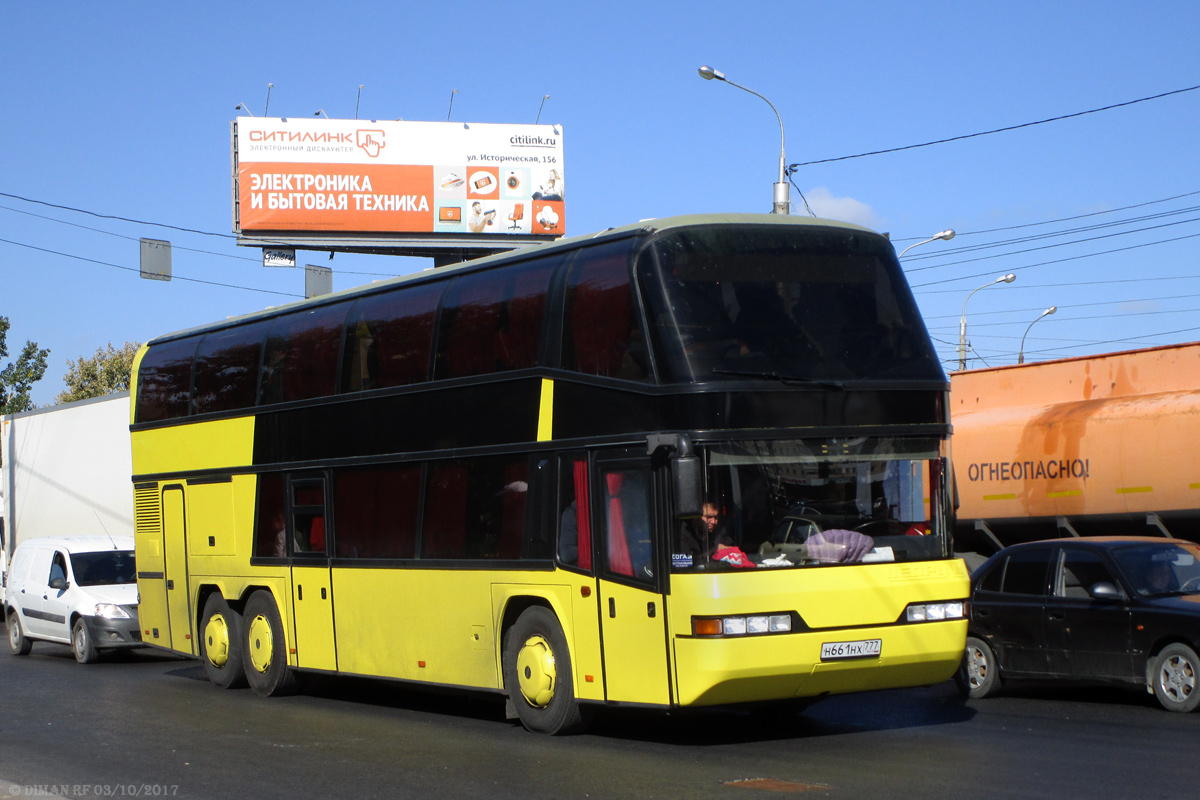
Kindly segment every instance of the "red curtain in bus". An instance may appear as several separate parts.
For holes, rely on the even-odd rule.
[[[577,536],[578,554],[578,565],[581,569],[590,570],[592,566],[591,557],[589,499],[587,475],[587,460],[574,461],[574,482],[576,497]]]
[[[633,576],[633,571],[626,536],[622,504],[620,496],[624,475],[620,473],[610,473],[605,476],[609,498],[608,503],[608,520],[607,539],[608,567],[610,571],[620,575]]]

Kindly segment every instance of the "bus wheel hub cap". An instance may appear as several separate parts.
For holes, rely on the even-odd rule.
[[[273,652],[273,641],[270,623],[264,616],[258,615],[252,619],[250,624],[248,642],[250,650],[251,662],[255,669],[261,673],[265,673],[271,665]]]
[[[556,680],[556,671],[554,655],[547,641],[540,634],[528,638],[520,649],[517,660],[518,683],[523,696],[533,707],[544,708],[553,700]]]
[[[219,668],[224,667],[228,660],[229,646],[229,633],[227,624],[223,616],[215,613],[209,620],[205,628],[205,653],[210,663]]]

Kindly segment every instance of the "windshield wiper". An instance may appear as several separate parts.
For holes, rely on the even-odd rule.
[[[775,372],[730,370],[726,369],[714,369],[711,374],[738,377],[758,378],[778,381],[786,385],[804,385],[839,390],[845,390],[845,384],[837,381],[815,379],[802,376],[790,376]]]

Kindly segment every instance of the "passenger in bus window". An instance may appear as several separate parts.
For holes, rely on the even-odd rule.
[[[708,558],[720,547],[731,546],[733,542],[724,523],[720,518],[719,507],[713,502],[705,502],[702,507],[702,515],[698,518],[685,519],[680,523],[678,548],[677,553],[695,558],[699,557]]]

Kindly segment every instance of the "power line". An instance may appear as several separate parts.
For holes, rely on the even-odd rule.
[[[1159,94],[1097,108],[1030,122],[1009,126],[917,144],[889,148],[857,154],[798,163],[789,165],[788,171],[802,167],[842,161],[909,150],[1021,129],[1120,108],[1184,93],[1200,89],[1200,84]]]
[[[140,274],[141,270],[121,265],[48,249],[28,244],[0,238],[0,242],[41,252]],[[263,293],[293,297],[303,297],[303,295],[251,287],[241,286],[175,275],[172,279],[226,288],[231,288]]]
[[[1083,303],[1074,303],[1057,307],[1061,310],[1108,305],[1123,305],[1123,304],[1185,299],[1200,297],[1200,293],[1146,298],[1133,298],[1114,301],[1102,301]],[[1042,307],[1015,309],[995,311],[973,312],[973,317],[1003,314],[1018,313],[1032,313],[1036,311],[1043,311]],[[950,319],[959,318],[959,314],[951,315],[924,316],[924,320],[941,319]],[[1075,319],[1070,316],[1066,319]]]
[[[1200,221],[1200,216],[1188,219],[1176,221],[1120,232],[1089,237],[1066,242],[1060,242],[1026,249],[962,260],[936,265],[914,268],[905,272],[915,272],[943,268],[997,258],[1010,256],[1090,242],[1186,224]]]
[[[0,205],[0,209],[52,222],[98,233],[130,241],[140,241],[139,237],[128,236],[122,234],[30,212],[4,205]],[[237,255],[199,249],[173,244],[174,249],[236,260],[248,261],[257,264],[261,263],[261,259]],[[358,275],[374,277],[398,277],[399,273],[384,273],[356,271],[339,269],[337,274],[348,275]],[[86,214],[92,213],[79,209],[72,209],[62,206],[53,206]],[[157,225],[157,223],[143,223],[151,225]],[[43,201],[27,201],[40,203]],[[220,234],[210,234],[215,236]]]
[[[1183,236],[1104,251],[1042,262],[1034,264],[1010,268],[1012,272],[1036,267],[1088,258],[1096,256],[1128,251],[1178,241],[1200,237],[1200,234],[1190,234]],[[912,289],[989,276],[993,273],[981,273],[929,282],[929,283],[913,285]]]
[[[1083,226],[1025,236],[985,242],[931,252],[908,258],[905,262],[946,258],[964,254],[1031,242],[1040,241],[1073,234],[1101,230],[1155,220],[1200,211],[1200,206],[1191,206],[1185,208]],[[936,269],[947,264],[907,269],[912,272],[928,269]],[[1090,238],[1079,240],[1075,243],[1093,240]],[[992,257],[1001,257],[1008,254],[1000,254]]]
[[[1010,293],[1016,290],[1026,290],[1048,288],[1066,288],[1095,285],[1108,284],[1142,283],[1156,281],[1195,280],[1200,279],[1200,274],[1196,275],[1152,277],[1121,279],[1079,281],[1074,282],[1047,284],[1016,284],[1006,287],[1006,293]],[[919,294],[944,294],[948,293],[961,294],[962,289],[945,289],[920,292]]]
[[[1149,206],[1200,194],[1199,190],[1169,197],[1117,208],[1032,223],[1028,223],[983,230],[956,232],[956,236],[968,236],[1007,231],[1071,221]],[[893,238],[894,242],[916,241],[928,237],[916,236],[917,237]]]

